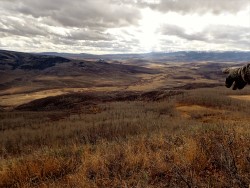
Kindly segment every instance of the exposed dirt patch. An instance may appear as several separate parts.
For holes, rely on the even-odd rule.
[[[229,97],[236,99],[243,100],[250,101],[250,95],[230,95]]]

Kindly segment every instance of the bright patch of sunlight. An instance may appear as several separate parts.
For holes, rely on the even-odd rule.
[[[140,33],[138,36],[138,38],[140,42],[141,47],[145,49],[144,50],[148,52],[152,51],[156,51],[158,47],[159,43],[159,37],[158,30],[160,25],[161,25],[162,20],[161,14],[148,9],[146,9],[142,11],[143,18],[140,23]]]

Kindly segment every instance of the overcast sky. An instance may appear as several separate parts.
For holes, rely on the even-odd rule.
[[[103,54],[104,53],[128,53],[191,50],[218,50],[222,51],[229,50],[250,50],[250,0],[0,0],[0,49],[33,52],[43,52],[47,51],[60,52],[87,53]]]

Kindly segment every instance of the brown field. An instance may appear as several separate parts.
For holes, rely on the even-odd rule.
[[[248,187],[250,182],[250,123],[250,101],[233,98],[231,96],[250,96],[249,88],[235,93],[222,87],[190,90],[178,95],[165,97],[155,96],[156,101],[149,101],[145,98],[138,100],[101,102],[89,104],[73,110],[45,111],[16,111],[0,113],[0,187]],[[74,100],[71,97],[64,100]]]
[[[3,52],[4,61],[0,65],[0,187],[81,187],[85,188],[106,187],[128,188],[173,187],[196,187],[219,188],[230,187],[249,188],[250,181],[250,86],[240,91],[233,91],[224,87],[225,76],[221,74],[221,69],[232,65],[232,63],[200,62],[166,62],[162,59],[157,61],[140,59],[105,62],[100,62],[95,60],[67,59],[11,52]]]
[[[92,72],[95,70],[82,70],[82,67],[79,68],[78,62],[74,62],[69,65],[62,64],[52,68],[48,71],[42,71],[38,74],[17,70],[8,72],[8,71],[3,72],[1,76],[5,78],[0,83],[6,87],[0,88],[0,105],[4,108],[10,109],[17,106],[34,100],[52,96],[57,96],[63,94],[85,92],[116,91],[123,91],[144,92],[162,89],[171,89],[175,88],[180,89],[192,89],[202,87],[211,87],[223,85],[224,77],[221,73],[221,68],[223,67],[230,66],[230,63],[215,63],[207,64],[206,62],[190,63],[171,63],[167,62],[159,64],[160,63],[148,63],[144,66],[141,65],[142,73],[121,72],[112,67],[112,63],[108,68],[109,74],[104,72]],[[118,66],[131,66],[127,63],[121,62]],[[141,69],[136,67],[136,70]],[[142,68],[147,68],[146,71]],[[99,65],[95,68],[97,69]]]

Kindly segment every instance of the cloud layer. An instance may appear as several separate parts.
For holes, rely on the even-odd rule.
[[[214,50],[250,50],[248,39],[250,35],[250,5],[249,0],[149,0],[52,0],[11,0],[0,0],[0,48],[12,50],[25,51],[57,51],[76,52],[99,53],[119,53],[178,50],[193,50],[202,47],[207,50],[217,48]],[[212,16],[215,21],[212,23],[208,19]],[[219,24],[218,20],[222,20]]]
[[[218,14],[227,12],[232,13],[236,13],[243,9],[247,6],[249,6],[249,0],[138,0],[137,3],[138,4],[143,7],[149,7],[156,10],[163,12],[167,12],[171,11],[175,12],[179,12],[183,14],[194,13],[205,14],[203,13],[211,12],[215,14]]]

